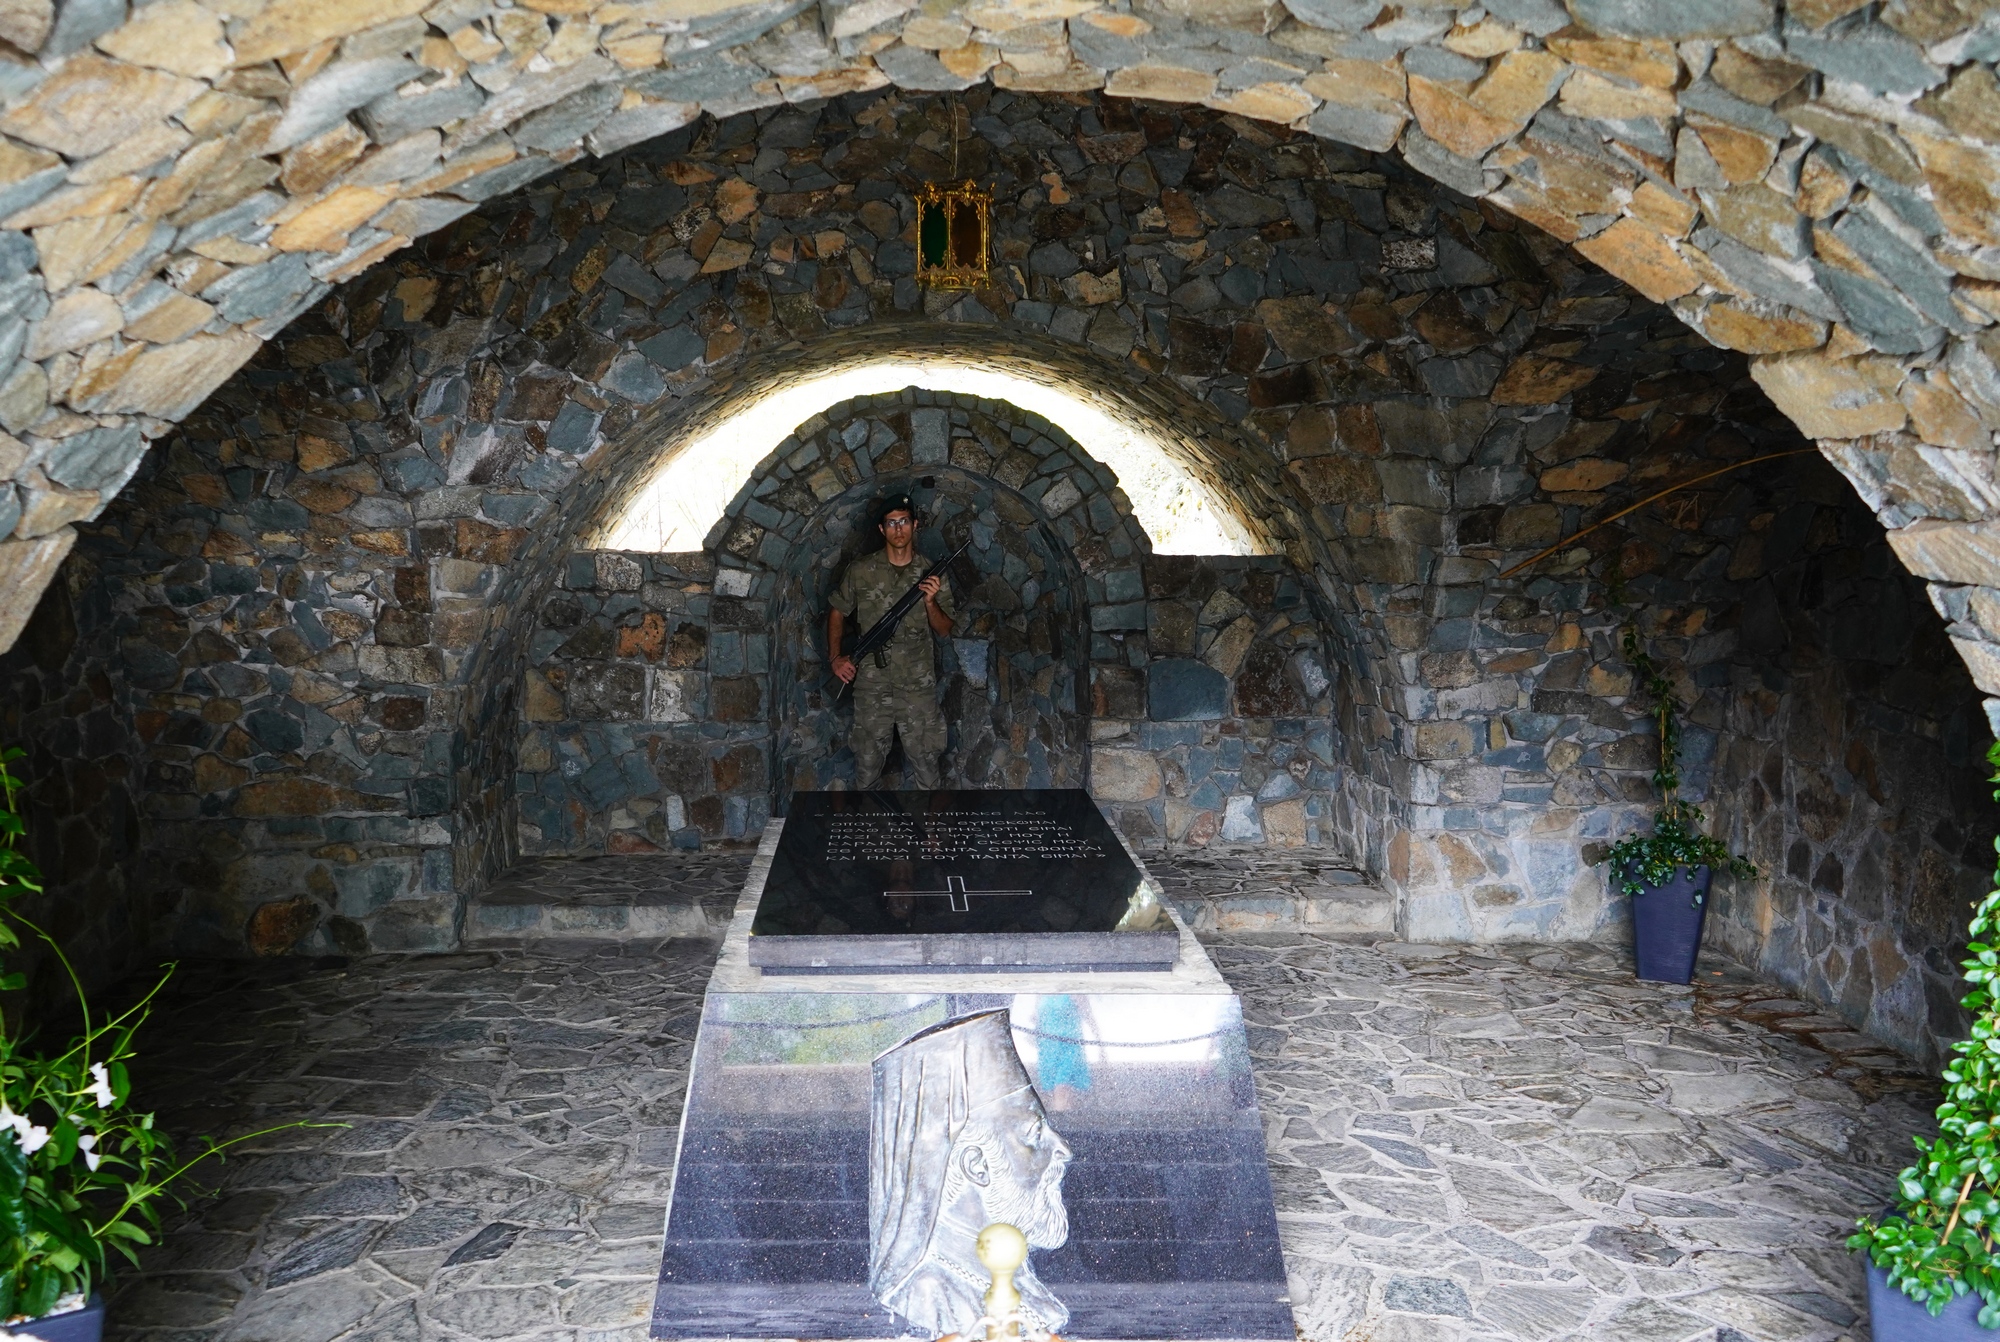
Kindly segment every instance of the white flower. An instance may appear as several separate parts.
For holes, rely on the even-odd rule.
[[[111,1088],[106,1067],[104,1063],[93,1063],[89,1069],[94,1080],[92,1085],[85,1087],[84,1093],[94,1095],[99,1109],[109,1108],[115,1101],[115,1096]]]
[[[15,1114],[4,1102],[0,1102],[0,1127],[8,1127],[12,1129],[24,1154],[32,1155],[49,1141],[49,1133],[47,1128],[31,1123],[25,1116]]]
[[[101,1156],[96,1153],[94,1149],[97,1143],[97,1135],[92,1133],[87,1133],[79,1137],[77,1144],[78,1149],[82,1152],[87,1168],[94,1173],[99,1167]]]

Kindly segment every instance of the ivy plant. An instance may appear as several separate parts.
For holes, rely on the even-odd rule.
[[[1919,1161],[1899,1174],[1897,1200],[1892,1214],[1861,1219],[1847,1247],[1867,1252],[1873,1263],[1886,1272],[1890,1284],[1937,1316],[1955,1297],[1975,1292],[1983,1302],[1977,1320],[1984,1329],[2000,1329],[2000,1266],[1996,1266],[1994,1236],[2000,1225],[2000,1107],[2000,1005],[1993,986],[2000,973],[2000,870],[1996,870],[1993,889],[1975,910],[1963,970],[1971,990],[1961,1001],[1973,1020],[1969,1037],[1953,1045],[1953,1056],[1942,1071],[1945,1099],[1936,1112],[1939,1130],[1936,1139],[1914,1138]],[[2000,783],[2000,742],[1988,750],[1994,782]]]
[[[1599,861],[1609,863],[1613,879],[1621,893],[1635,897],[1670,883],[1682,867],[1726,868],[1738,878],[1755,877],[1757,868],[1745,858],[1731,853],[1722,841],[1704,832],[1705,814],[1698,806],[1679,798],[1682,735],[1678,703],[1670,675],[1648,649],[1634,622],[1628,620],[1623,626],[1621,644],[1639,692],[1650,701],[1660,750],[1651,780],[1663,797],[1650,834],[1630,834],[1616,842]],[[1622,576],[1614,565],[1609,582],[1612,603],[1621,605],[1625,597]],[[1691,899],[1698,905],[1704,901],[1704,892],[1697,887]]]
[[[1631,834],[1616,842],[1602,860],[1609,863],[1618,887],[1627,896],[1637,896],[1670,883],[1681,867],[1727,868],[1738,877],[1755,876],[1756,868],[1745,858],[1730,853],[1723,841],[1701,831],[1705,812],[1690,803],[1673,798],[1656,811],[1651,834]],[[1692,897],[1696,904],[1702,903],[1703,895],[1698,889]]]
[[[196,1165],[236,1144],[303,1124],[287,1124],[223,1141],[203,1137],[197,1155],[183,1159],[150,1113],[129,1108],[134,1037],[175,968],[171,963],[136,1004],[103,1020],[94,1016],[74,966],[53,939],[14,905],[18,899],[43,892],[41,872],[20,846],[26,829],[17,801],[23,785],[8,767],[24,754],[17,747],[0,753],[0,951],[19,949],[23,930],[46,945],[71,981],[82,1016],[82,1033],[53,1057],[26,1051],[25,1042],[0,1014],[0,1325],[80,1306],[107,1272],[113,1252],[137,1264],[136,1250],[158,1237],[162,1200],[179,1200],[174,1188]],[[0,975],[0,992],[24,987],[22,974]]]

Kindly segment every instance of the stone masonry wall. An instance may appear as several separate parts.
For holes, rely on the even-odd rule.
[[[186,0],[130,8],[121,0],[30,0],[0,18],[8,53],[0,79],[0,232],[4,237],[0,399],[9,540],[0,541],[0,647],[9,644],[76,533],[131,476],[138,454],[330,287],[586,152],[606,153],[691,121],[896,84],[910,91],[994,87],[1193,103],[1402,157],[1426,176],[1531,221],[1663,302],[1716,343],[1757,355],[1757,376],[1800,426],[1818,437],[1892,527],[1905,564],[1955,590],[1968,613],[1953,633],[1976,675],[2000,692],[2000,662],[1978,616],[2000,570],[1975,524],[1991,506],[1992,429],[2000,419],[1993,184],[2000,168],[1993,19],[1971,0],[1636,5],[1620,0],[1525,0],[1409,13],[1314,0],[937,3],[670,0],[641,10],[576,3],[554,18],[487,0],[352,6],[281,0],[239,14]]]
[[[526,675],[513,795],[522,852],[532,854],[630,853],[756,840],[770,815],[770,742],[767,708],[770,639],[765,604],[752,591],[717,595],[714,558],[700,553],[657,555],[582,552],[572,555],[560,586],[543,601],[534,662]]]
[[[1873,518],[1829,468],[1807,456],[1750,474],[1713,499],[1701,527],[1713,550],[1656,524],[1648,541],[1690,559],[1691,581],[1634,580],[1656,602],[1643,617],[1659,648],[1687,655],[1693,721],[1715,741],[1706,785],[1713,810],[1731,836],[1762,868],[1761,879],[1719,886],[1709,934],[1720,945],[1873,1035],[1929,1062],[1964,1031],[1960,961],[1971,909],[1990,887],[1994,835],[2000,826],[1984,756],[1992,737],[1971,682],[1918,582],[1900,568]]]
[[[774,579],[774,805],[791,789],[854,785],[853,762],[845,743],[853,704],[833,693],[824,639],[828,599],[848,563],[882,546],[872,515],[876,501],[891,491],[910,492],[924,524],[918,535],[928,561],[971,543],[946,572],[957,606],[954,637],[939,648],[940,685],[950,741],[943,777],[946,786],[1080,787],[1086,782],[1093,612],[1130,577],[1148,543],[1108,470],[1059,428],[1007,404],[910,389],[829,408],[798,427],[732,503],[715,533],[730,562],[771,569]]]
[[[1766,463],[1683,493],[1596,535],[1552,567],[1573,569],[1574,647],[1544,669],[1529,711],[1508,717],[1510,730],[1530,735],[1562,713],[1579,713],[1605,729],[1594,747],[1587,732],[1547,747],[1551,765],[1619,761],[1627,802],[1587,824],[1583,858],[1599,859],[1611,838],[1644,824],[1654,792],[1632,766],[1653,767],[1651,728],[1631,718],[1650,702],[1629,697],[1632,675],[1619,643],[1629,620],[1668,668],[1683,710],[1685,795],[1707,808],[1712,829],[1761,868],[1755,880],[1717,879],[1709,924],[1712,942],[1910,1055],[1930,1059],[1962,1030],[1958,969],[1969,911],[1990,885],[1992,835],[2000,823],[1983,758],[1991,737],[1975,687],[1954,657],[1919,582],[1897,566],[1878,525],[1832,470],[1810,455]],[[1557,768],[1555,803],[1597,798],[1574,768]]]
[[[1412,935],[1479,938],[1600,935],[1620,916],[1583,851],[1643,811],[1648,742],[1578,570],[1566,560],[1501,586],[1494,575],[1648,486],[1801,442],[1750,383],[1746,368],[1551,238],[1418,179],[1399,163],[1215,114],[1098,97],[1032,98],[973,89],[957,100],[863,97],[694,127],[498,200],[321,302],[214,398],[97,525],[76,565],[77,657],[19,721],[44,777],[71,766],[59,703],[97,676],[153,782],[129,784],[147,821],[148,871],[192,943],[277,948],[448,944],[458,898],[518,848],[511,794],[533,631],[578,539],[692,423],[727,398],[860,350],[947,349],[1024,361],[1052,378],[1127,398],[1284,553],[1302,588],[1285,619],[1318,630],[1337,702],[1327,738],[1328,837],[1396,890]],[[927,295],[909,278],[910,189],[955,154],[997,192],[995,284],[970,296]],[[1227,749],[1219,728],[1181,726],[1172,750]],[[1179,812],[1165,771],[1148,820],[1170,833]],[[1585,647],[1604,674],[1567,684]],[[1147,753],[1167,745],[1154,723],[1131,733]],[[108,926],[111,909],[93,905],[79,923]],[[1163,576],[1160,601],[1195,600]]]
[[[947,786],[1089,786],[1136,844],[1232,842],[1329,843],[1333,748],[1327,713],[1332,688],[1304,592],[1282,558],[1155,557],[1106,470],[1052,424],[1003,404],[913,390],[836,406],[802,425],[754,473],[714,532],[714,556],[579,553],[545,608],[528,679],[519,803],[528,851],[627,851],[753,838],[793,787],[852,786],[852,761],[843,744],[852,709],[833,705],[823,670],[824,599],[845,563],[869,549],[869,508],[887,490],[909,488],[926,518],[925,550],[935,559],[967,537],[975,544],[949,573],[959,606],[957,633],[941,654],[941,696],[952,735]]]

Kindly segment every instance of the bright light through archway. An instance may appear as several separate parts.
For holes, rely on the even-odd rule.
[[[855,398],[919,388],[1001,401],[1044,418],[1070,435],[1089,455],[1112,471],[1158,554],[1255,554],[1261,550],[1244,520],[1157,441],[1115,409],[1070,389],[993,367],[968,366],[963,354],[932,361],[905,356],[848,366],[767,391],[684,445],[638,492],[624,512],[604,525],[594,548],[656,552],[697,550],[757,466],[796,428],[815,413]]]

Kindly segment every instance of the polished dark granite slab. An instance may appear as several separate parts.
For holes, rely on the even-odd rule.
[[[1084,790],[794,793],[751,930],[749,962],[769,972],[835,972],[1004,967],[1022,969],[1159,969],[1172,965],[1179,944],[1170,922],[1147,903],[1143,875]]]
[[[1063,1336],[1111,1339],[1291,1339],[1295,1336],[1239,1002],[1228,995],[1022,995],[711,994],[705,1006],[692,1068],[651,1333],[654,1338],[888,1338],[919,1331],[877,1299],[869,1284],[871,1158],[871,1062],[926,1031],[985,1012],[1005,1011],[1008,1034],[1046,1120],[1071,1154],[1059,1188],[1069,1227],[1059,1247],[1034,1249],[1028,1266],[1068,1313]]]

